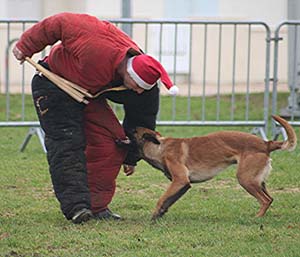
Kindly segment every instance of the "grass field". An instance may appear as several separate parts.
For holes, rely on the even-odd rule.
[[[159,197],[164,191],[169,183],[160,171],[155,170],[141,160],[134,175],[127,177],[121,171],[118,180],[117,191],[110,208],[125,218],[121,221],[91,221],[84,225],[75,225],[65,220],[59,209],[59,205],[53,193],[45,157],[37,138],[33,137],[25,152],[21,153],[18,150],[28,130],[27,128],[0,128],[0,197],[1,201],[0,222],[0,256],[26,257],[31,256],[131,256],[183,256],[226,256],[230,257],[245,256],[289,256],[293,257],[300,256],[300,156],[299,147],[293,152],[276,152],[272,154],[272,161],[273,170],[267,184],[274,201],[264,218],[254,218],[259,207],[258,203],[239,186],[235,178],[234,166],[211,181],[195,185],[179,200],[158,223],[150,223],[151,214]],[[223,128],[193,127],[158,127],[161,134],[181,137],[207,133],[212,130],[219,130]],[[3,98],[0,98],[0,116],[3,121],[4,115]],[[21,116],[16,109],[11,114],[17,119]],[[12,99],[14,107],[18,105],[15,99]],[[243,108],[236,114],[242,116]],[[185,108],[178,106],[179,111]]]

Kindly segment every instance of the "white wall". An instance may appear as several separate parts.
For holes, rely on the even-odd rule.
[[[121,0],[98,1],[92,0],[86,0],[86,12],[88,13],[96,16],[103,19],[112,18],[120,18],[121,14]]]
[[[135,18],[153,18],[151,19],[160,18],[164,18],[164,0],[147,0],[149,1],[143,0],[131,0],[132,10],[132,16]]]
[[[283,20],[287,19],[287,0],[253,0],[249,1],[241,0],[219,0],[219,13],[220,17],[223,17],[229,19],[254,20],[258,20],[266,22],[269,26],[274,26],[278,24]]]
[[[0,19],[36,19],[38,20],[42,18],[42,15],[43,1],[37,0],[0,0],[1,11],[0,12]]]
[[[287,0],[185,0],[131,0],[132,9],[131,12],[133,18],[157,19],[188,18],[196,19],[225,20],[260,20],[265,22],[269,25],[273,26],[287,19]],[[122,0],[19,0],[0,0],[0,19],[14,18],[15,19],[40,19],[56,13],[66,11],[91,14],[103,19],[116,18],[121,17],[122,9]],[[207,56],[212,56],[211,60],[215,60],[211,70],[207,69],[210,75],[206,77],[209,81],[211,76],[214,80],[217,64],[217,48],[208,48]],[[200,60],[193,58],[193,65],[196,69],[192,71],[192,81],[198,83],[202,81],[199,72],[202,68]],[[4,70],[5,51],[4,47],[0,53],[0,92],[4,79]],[[230,81],[231,66],[225,63],[222,67],[226,67],[222,71],[222,79]],[[166,53],[163,57],[164,64],[168,70],[172,70],[172,56],[167,56],[170,51],[166,51]],[[253,70],[253,77],[261,78],[264,68],[264,61]],[[285,62],[287,51],[285,51],[281,59],[280,67],[281,73],[285,78],[287,63]],[[20,70],[20,67],[10,54],[11,66],[10,70]],[[6,45],[6,31],[2,28],[0,40],[1,45]],[[180,73],[186,71],[185,59],[179,61],[181,66],[177,67]],[[185,49],[188,54],[187,40],[182,40],[177,49]],[[135,38],[140,39],[144,34],[140,31],[135,31]],[[258,31],[253,37],[265,39],[264,35]],[[225,50],[227,41],[230,48],[230,38],[223,37]],[[253,58],[258,58],[264,55],[264,48]],[[196,38],[195,45],[201,45],[203,38]],[[231,57],[229,52],[223,52],[229,56],[224,56],[222,60],[230,60]],[[154,42],[148,41],[148,48],[155,46],[155,38],[153,37]],[[213,38],[218,35],[218,31],[213,31],[211,37]],[[200,51],[195,56],[203,57],[203,53]],[[170,36],[170,45],[173,46],[172,36]],[[17,33],[16,29],[12,28],[11,33]],[[32,74],[32,70],[29,66],[29,74]],[[166,50],[172,49],[167,45]],[[177,8],[176,12],[171,8]],[[248,39],[246,33],[244,39]],[[25,75],[29,79],[31,75]],[[181,37],[188,38],[188,35]]]
[[[116,18],[120,18],[122,15],[122,0],[112,0],[108,1],[98,0],[99,1],[91,0],[86,0],[86,12],[96,16],[103,19]],[[164,17],[164,0],[131,0],[131,13],[133,18],[153,18],[151,19],[160,18]]]
[[[279,23],[283,20],[287,19],[287,0],[219,0],[144,0],[131,0],[133,18],[201,18],[213,17],[215,19],[261,20],[271,25],[275,25]],[[89,13],[104,18],[117,18],[121,17],[122,5],[122,0],[30,0],[0,0],[0,19],[14,18],[23,19],[40,19],[58,12],[67,11]]]
[[[86,1],[84,0],[78,0],[74,1],[70,0],[44,0],[43,3],[43,18],[61,12],[68,11],[66,12],[85,13],[86,11]]]
[[[0,12],[0,19],[4,19],[8,18],[6,16],[7,5],[7,1],[5,0],[0,0],[0,7],[1,5]]]

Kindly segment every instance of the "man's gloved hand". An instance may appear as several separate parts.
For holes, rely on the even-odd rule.
[[[124,139],[116,139],[115,142],[117,145],[118,146],[124,148],[128,150],[130,148],[131,144],[131,140],[127,137]]]
[[[123,165],[123,169],[126,176],[129,176],[133,174],[135,170],[135,166],[124,164]]]
[[[20,65],[21,64],[25,61],[25,57],[26,57],[22,51],[18,48],[16,47],[18,46],[15,46],[12,51],[16,59],[20,61]]]
[[[124,139],[119,139],[115,140],[116,145],[128,151],[125,159],[123,164],[124,172],[127,176],[133,174],[135,167],[137,163],[141,158],[135,139],[129,134],[127,135],[129,136]]]

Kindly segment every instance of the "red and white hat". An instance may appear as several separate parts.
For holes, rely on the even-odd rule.
[[[171,95],[176,95],[179,91],[178,87],[173,84],[171,80],[163,66],[157,60],[150,56],[145,54],[142,54],[129,58],[127,64],[127,71],[132,79],[138,84],[138,86],[146,90],[150,90],[157,82],[159,78],[168,90]]]

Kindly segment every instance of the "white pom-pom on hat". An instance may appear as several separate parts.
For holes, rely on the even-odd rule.
[[[177,86],[174,86],[171,80],[163,66],[157,60],[150,56],[145,54],[141,54],[143,55],[139,55],[129,58],[127,65],[127,71],[131,77],[138,85],[140,87],[146,90],[150,90],[157,82],[160,78],[161,81],[169,91],[170,95],[176,95],[179,90]]]

